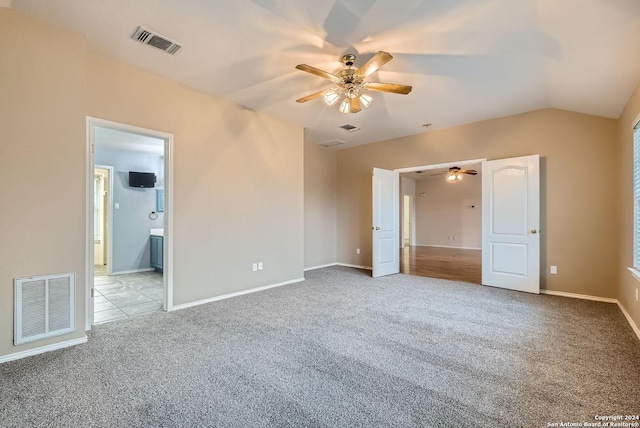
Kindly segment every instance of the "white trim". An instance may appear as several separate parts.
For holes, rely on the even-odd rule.
[[[413,246],[426,247],[449,248],[456,249],[478,250],[482,250],[482,248],[478,247],[470,247],[450,246],[439,245],[423,244],[416,244]]]
[[[115,171],[113,166],[101,165],[94,165],[94,172],[96,168],[105,169],[109,171],[108,184],[109,189],[107,195],[106,219],[107,225],[107,255],[106,253],[107,261],[107,269],[106,271],[107,275],[112,275],[113,257],[113,226],[112,228],[113,221],[113,197],[114,175]]]
[[[85,182],[85,203],[86,207],[85,226],[85,327],[85,331],[89,331],[93,323],[94,308],[94,302],[91,293],[94,283],[94,270],[95,262],[94,257],[93,222],[94,210],[89,208],[93,206],[93,184],[95,167],[94,156],[92,148],[95,137],[94,128],[87,116],[86,123],[86,147],[85,166],[87,164]],[[76,305],[80,304],[77,300]]]
[[[618,303],[618,300],[614,298],[609,298],[580,294],[564,292],[550,290],[544,289],[540,289],[540,294],[544,294],[563,297],[573,298],[585,300],[596,301],[608,303]]]
[[[341,263],[337,263],[334,265],[340,266],[353,268],[369,270],[373,270],[371,266],[365,266],[349,264]]]
[[[630,267],[626,268],[631,272],[632,276],[637,280],[640,281],[640,271],[637,270],[637,269]]]
[[[68,340],[67,341],[59,342],[53,344],[31,349],[10,354],[4,356],[0,356],[0,364],[7,362],[16,360],[31,356],[32,356],[55,350],[83,344],[88,341],[88,337],[86,335],[80,338]]]
[[[120,275],[129,274],[147,272],[156,270],[152,267],[150,268],[146,268],[127,270],[115,272],[113,272],[109,275],[115,275],[113,276]]]
[[[316,266],[306,268],[305,267],[303,271],[305,272],[318,269],[335,266],[338,264],[336,263],[331,263],[329,264],[328,264]]]
[[[394,169],[394,171],[401,173],[430,170],[443,168],[447,168],[455,166],[463,166],[473,164],[481,163],[487,160],[487,158],[483,158],[481,159],[477,159],[461,161],[450,162],[438,164],[425,165],[421,166],[401,168]]]
[[[634,130],[635,130],[636,126],[640,123],[640,112],[633,121],[631,125],[631,129]]]
[[[171,307],[170,311],[178,310],[209,303],[230,298],[252,293],[266,290],[268,289],[282,286],[300,282],[305,281],[304,277],[269,285],[262,286],[255,288],[226,294],[206,299],[201,300],[178,305]]]
[[[613,298],[606,298],[602,297],[571,293],[555,291],[551,290],[541,289],[540,292],[542,294],[552,295],[556,296],[572,298],[616,304],[620,309],[634,332],[640,341],[640,330],[624,307],[617,299]]]
[[[629,323],[632,329],[635,333],[639,340],[640,340],[640,330],[622,304],[618,301],[616,301],[617,304],[621,310],[623,314]]]

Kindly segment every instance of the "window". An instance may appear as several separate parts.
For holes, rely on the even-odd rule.
[[[633,176],[634,198],[634,255],[633,266],[636,270],[640,270],[640,121],[634,126],[634,171]]]

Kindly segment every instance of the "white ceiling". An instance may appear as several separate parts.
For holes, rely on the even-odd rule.
[[[164,156],[164,140],[123,131],[100,127],[95,127],[94,141],[96,145],[122,150],[149,153]]]
[[[404,0],[135,0],[83,1],[71,0],[12,0],[14,8],[87,35],[90,50],[211,94],[305,127],[307,139],[318,142],[336,138],[347,142],[345,147],[425,132],[424,123],[433,123],[431,130],[543,108],[552,107],[614,118],[618,118],[640,77],[640,0]],[[356,53],[358,67],[378,50],[389,51],[395,58],[367,80],[413,85],[413,92],[409,96],[372,92],[373,104],[358,114],[346,115],[324,105],[321,98],[301,105],[295,99],[329,87],[328,81],[293,68],[302,62],[334,73],[343,68],[339,58],[345,53]],[[140,25],[185,45],[185,49],[175,57],[129,39],[136,27]],[[351,134],[337,127],[349,123],[362,129]]]

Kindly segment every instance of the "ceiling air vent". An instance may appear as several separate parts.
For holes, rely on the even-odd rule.
[[[339,127],[349,132],[355,132],[360,130],[361,129],[357,127],[349,124],[346,124]]]
[[[346,144],[344,141],[336,139],[334,139],[332,140],[325,141],[317,144],[321,145],[319,146],[328,147],[334,147],[339,145]]]
[[[131,38],[141,43],[149,45],[164,51],[172,55],[175,55],[184,48],[179,44],[147,29],[143,27],[138,26]]]

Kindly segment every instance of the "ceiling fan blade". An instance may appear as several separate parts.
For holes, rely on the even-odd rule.
[[[440,175],[448,173],[448,171],[444,171],[446,172],[442,172],[433,174],[430,175],[433,176]]]
[[[383,51],[380,51],[374,55],[374,56],[355,72],[355,76],[358,78],[363,79],[371,74],[377,70],[382,66],[394,58],[388,53]]]
[[[352,98],[354,99],[350,99],[350,113],[356,113],[361,111],[360,101],[359,98]]]
[[[340,82],[340,78],[338,76],[305,64],[296,65],[296,69],[298,69],[332,81],[336,83]]]
[[[478,174],[476,170],[467,170],[461,169],[459,172],[466,174],[472,175],[476,175]]]
[[[304,103],[311,100],[318,98],[324,95],[326,91],[327,90],[322,90],[324,91],[317,92],[296,100],[297,103]]]
[[[365,83],[365,89],[375,91],[387,92],[406,95],[410,93],[412,89],[412,86],[394,84],[375,82],[369,82]]]

